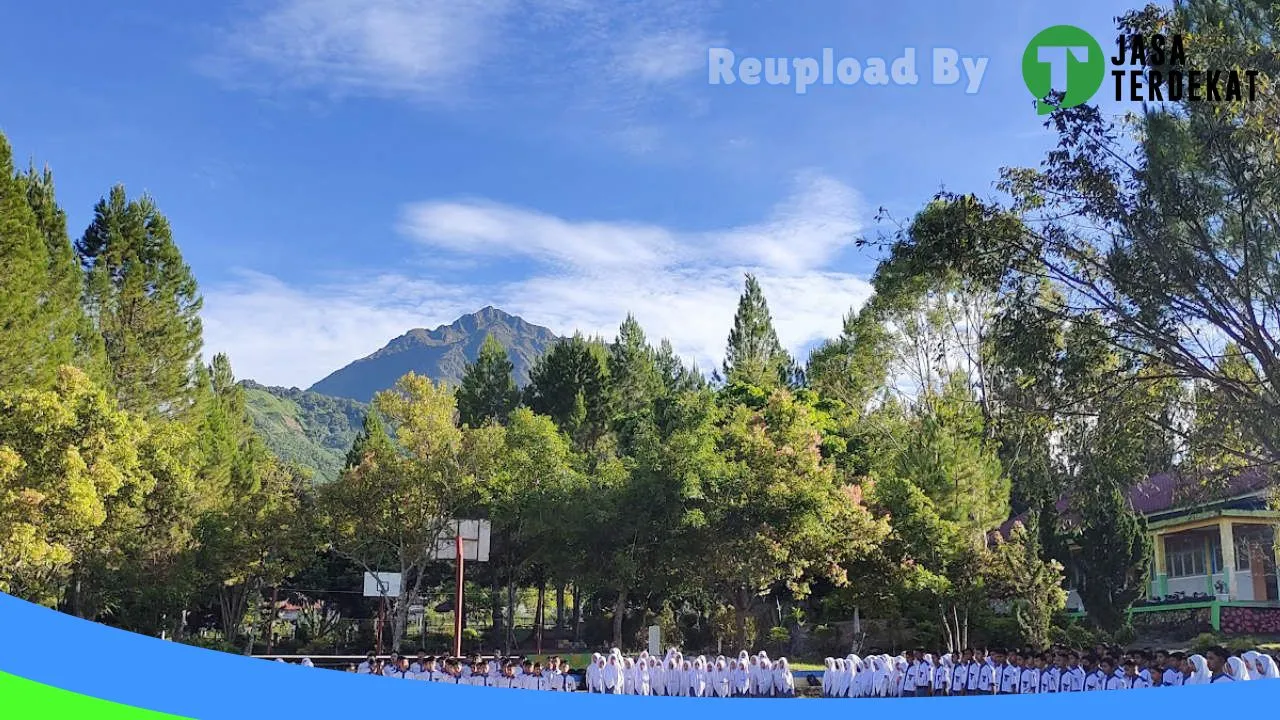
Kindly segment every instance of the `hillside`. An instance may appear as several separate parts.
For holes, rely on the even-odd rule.
[[[348,450],[361,427],[367,406],[363,403],[344,398],[337,398],[295,388],[268,387],[246,380],[241,384],[245,389],[248,409],[257,430],[270,450],[283,460],[295,463],[312,471],[315,481],[335,480],[342,468]]]
[[[459,383],[466,364],[474,360],[486,336],[492,334],[507,350],[514,367],[513,375],[520,386],[527,384],[529,371],[536,358],[543,354],[557,338],[551,330],[527,322],[493,307],[487,307],[477,312],[463,316],[449,325],[443,325],[433,330],[415,329],[393,340],[381,349],[334,372],[311,387],[311,392],[368,403],[376,392],[390,387],[401,377],[410,371],[455,385]]]

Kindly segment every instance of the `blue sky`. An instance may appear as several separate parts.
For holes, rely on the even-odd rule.
[[[1036,32],[1055,23],[1079,25],[1107,44],[1124,3],[762,1],[418,0],[282,0],[195,4],[146,1],[119,4],[21,3],[7,9],[8,40],[0,46],[0,123],[19,159],[51,164],[75,236],[88,224],[94,202],[115,182],[156,197],[202,287],[208,351],[228,351],[239,375],[272,384],[305,386],[413,327],[432,327],[491,303],[564,334],[576,329],[611,336],[626,312],[705,367],[718,363],[745,271],[758,273],[785,343],[798,350],[838,332],[842,313],[864,301],[876,258],[852,247],[855,236],[876,232],[873,216],[880,206],[905,220],[940,188],[989,194],[1000,166],[1036,164],[1053,140],[1041,127],[1019,73],[1023,47]],[[840,57],[896,57],[916,47],[922,82],[915,86],[815,86],[802,96],[789,87],[708,84],[709,47],[727,47],[740,56],[818,56],[829,46]],[[978,93],[928,83],[929,51],[936,46],[990,59]]]

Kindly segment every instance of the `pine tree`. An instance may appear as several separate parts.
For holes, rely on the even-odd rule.
[[[48,167],[38,172],[33,165],[18,177],[45,243],[48,262],[47,282],[42,305],[48,340],[44,355],[49,363],[69,363],[81,368],[96,381],[105,381],[106,368],[101,339],[81,305],[84,278],[68,233],[66,213],[57,203],[52,173]]]
[[[577,450],[594,448],[598,440],[606,433],[609,420],[608,405],[608,354],[601,342],[584,338],[580,333],[559,342],[536,362],[530,373],[530,383],[525,392],[526,403],[534,412],[551,417],[561,429],[575,439]]]
[[[86,305],[102,336],[114,389],[124,409],[147,414],[181,415],[190,408],[202,341],[199,313],[202,303],[194,277],[173,240],[169,224],[148,196],[130,202],[122,186],[117,186],[95,207],[95,218],[75,247],[87,274]]]
[[[478,427],[491,420],[504,424],[510,414],[519,404],[520,394],[512,375],[513,365],[506,350],[491,333],[485,339],[481,346],[476,361],[466,366],[457,395],[457,402],[461,423],[471,427]]]
[[[361,431],[357,436],[348,452],[344,469],[349,470],[357,467],[370,457],[386,457],[393,451],[393,446],[384,425],[376,412],[371,409],[365,416]]]
[[[796,384],[798,377],[795,361],[782,346],[777,336],[766,300],[755,276],[748,274],[729,337],[724,364],[724,379],[730,384],[739,382],[766,388]]]
[[[662,383],[668,394],[677,394],[683,392],[700,390],[706,388],[707,382],[698,369],[696,363],[686,366],[676,354],[669,340],[663,338],[655,355],[655,364]]]
[[[0,389],[35,384],[46,386],[53,382],[58,365],[69,360],[68,353],[60,352],[51,334],[52,327],[48,320],[49,309],[45,301],[50,286],[48,252],[35,215],[27,202],[24,184],[15,176],[10,145],[4,137],[0,135]]]
[[[632,315],[628,314],[621,326],[614,343],[610,348],[609,363],[610,384],[614,414],[619,417],[631,416],[648,410],[653,400],[660,392],[662,385],[653,351],[649,346],[643,329]]]

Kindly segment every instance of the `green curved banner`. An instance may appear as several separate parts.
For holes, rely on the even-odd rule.
[[[18,720],[32,719],[49,720],[190,720],[171,715],[119,704],[59,689],[5,673],[0,672],[0,703],[3,707],[3,717]]]

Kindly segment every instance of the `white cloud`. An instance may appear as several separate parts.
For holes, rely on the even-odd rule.
[[[227,38],[220,70],[231,75],[271,76],[283,82],[305,87],[321,87],[334,93],[405,94],[433,93],[456,86],[500,46],[502,25],[515,6],[514,0],[280,0],[266,6],[261,13],[237,25]]]
[[[697,30],[688,28],[658,30],[631,40],[618,50],[615,71],[622,79],[651,83],[665,83],[678,80],[703,70],[705,66],[708,48],[714,44],[707,35]]]
[[[265,383],[306,386],[343,365],[370,353],[413,327],[435,327],[490,303],[564,335],[577,330],[612,337],[628,311],[635,315],[654,342],[668,337],[678,352],[707,370],[719,365],[746,272],[756,273],[768,300],[782,342],[797,353],[817,340],[839,334],[843,312],[862,304],[872,291],[863,279],[830,267],[838,250],[858,228],[860,206],[855,191],[829,178],[805,176],[792,196],[777,206],[761,224],[710,232],[684,232],[650,224],[570,220],[484,201],[422,203],[406,210],[403,226],[417,242],[467,258],[529,258],[524,274],[504,281],[466,282],[466,274],[454,273],[458,280],[446,283],[418,280],[391,273],[370,278],[352,277],[310,288],[293,287],[266,275],[246,273],[239,282],[208,291],[204,313],[209,352],[228,351],[239,374]]]
[[[792,196],[775,208],[765,222],[712,232],[678,232],[658,226],[623,222],[578,221],[572,222],[537,212],[484,201],[430,201],[407,206],[399,228],[426,247],[461,254],[488,256],[519,256],[594,273],[622,267],[632,271],[691,263],[719,265],[736,263],[791,272],[823,267],[852,240],[859,229],[863,208],[859,196],[849,187],[829,177],[814,173],[803,173],[797,178]]]
[[[658,85],[683,78],[701,67],[709,41],[698,27],[704,15],[702,0],[655,2],[641,9],[622,4],[576,0],[274,0],[230,28],[216,55],[203,63],[211,72],[236,81],[272,81],[307,88],[319,88],[337,95],[371,95],[448,100],[476,85],[491,81],[510,93],[510,77],[545,91],[549,84],[571,91],[601,78],[624,79],[628,82]]]
[[[539,260],[587,269],[626,265],[643,267],[659,264],[674,251],[674,238],[662,228],[637,225],[591,222],[574,224],[545,214],[483,201],[426,202],[408,206],[400,228],[425,246],[457,253],[492,257],[522,255]]]

